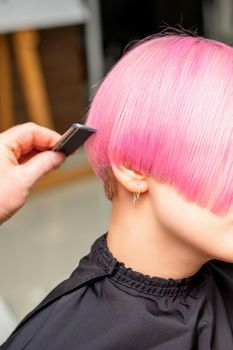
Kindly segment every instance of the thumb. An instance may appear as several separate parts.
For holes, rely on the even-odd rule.
[[[65,158],[64,154],[57,152],[50,151],[46,151],[40,153],[33,157],[25,163],[19,166],[22,168],[24,175],[29,183],[30,187],[34,185],[35,182],[48,173],[53,170],[59,167],[63,162]]]

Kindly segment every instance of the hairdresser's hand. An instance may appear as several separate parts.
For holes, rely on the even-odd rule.
[[[64,156],[60,153],[48,151],[58,140],[60,135],[55,132],[32,123],[26,123],[14,127],[0,134],[0,224],[6,220],[20,208],[25,202],[32,187],[38,179],[47,173],[56,168],[63,162]]]

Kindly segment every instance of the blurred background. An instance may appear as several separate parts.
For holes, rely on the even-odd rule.
[[[31,121],[54,129],[62,133],[74,122],[83,123],[92,97],[99,82],[112,66],[122,55],[127,45],[131,42],[162,31],[168,27],[181,28],[209,38],[223,41],[229,44],[233,44],[233,0],[116,0],[0,0],[0,132],[16,124]],[[62,168],[47,176],[38,183],[26,205],[11,219],[0,227],[0,343],[5,339],[22,317],[41,301],[48,292],[58,283],[69,276],[76,267],[81,257],[88,253],[91,245],[96,238],[107,231],[111,208],[110,204],[105,198],[101,183],[94,175],[81,148],[78,153],[68,158]]]

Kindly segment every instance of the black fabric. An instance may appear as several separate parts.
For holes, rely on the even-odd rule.
[[[134,271],[116,260],[108,249],[106,235],[102,235],[93,245],[90,254],[83,258],[78,266],[69,279],[63,282],[49,294],[43,302],[23,320],[5,344],[0,347],[1,350],[96,350],[186,350],[228,350],[233,349],[233,264],[214,260],[205,264],[194,276],[178,280],[150,277]]]

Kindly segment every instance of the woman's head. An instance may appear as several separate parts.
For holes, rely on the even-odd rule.
[[[86,148],[90,160],[97,174],[105,181],[111,177],[111,166],[122,164],[132,169],[151,177],[159,182],[171,185],[188,200],[219,214],[226,213],[233,201],[233,49],[224,44],[196,37],[174,35],[148,39],[140,44],[124,55],[107,76],[99,88],[90,108],[87,124],[99,130],[87,143]]]

